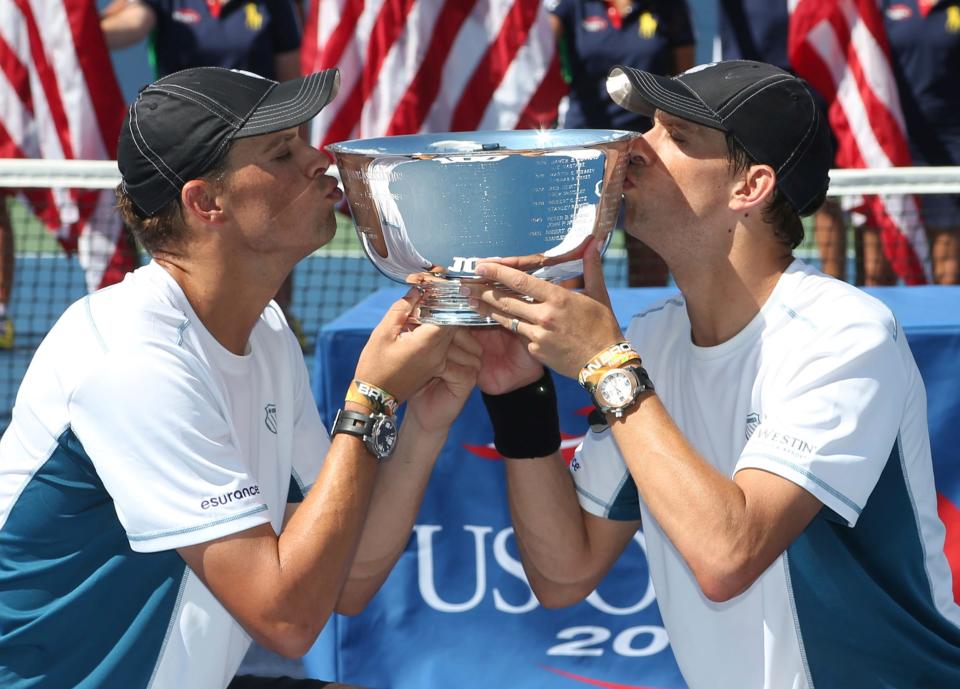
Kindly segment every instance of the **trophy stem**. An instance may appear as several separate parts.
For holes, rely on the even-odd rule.
[[[422,324],[469,326],[474,327],[499,326],[498,322],[491,318],[478,313],[469,306],[469,297],[459,294],[460,281],[451,279],[442,282],[420,285],[419,289],[423,295],[412,320]],[[496,289],[509,293],[514,293],[510,289],[498,284]]]

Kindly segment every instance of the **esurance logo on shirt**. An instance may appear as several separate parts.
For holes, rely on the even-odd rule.
[[[260,494],[259,485],[255,485],[239,489],[203,499],[200,506],[204,510],[216,507],[225,506],[234,502],[238,502]]]

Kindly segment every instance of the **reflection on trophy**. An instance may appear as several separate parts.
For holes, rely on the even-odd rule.
[[[540,278],[558,282],[581,275],[583,250],[592,235],[606,248],[618,214],[630,143],[637,133],[611,130],[549,130],[541,131],[493,131],[425,134],[349,141],[331,145],[361,242],[368,257],[384,275],[399,282],[418,285],[424,293],[416,317],[419,322],[444,325],[495,325],[494,321],[473,311],[459,291],[460,282],[481,280],[474,270],[482,258],[518,257],[521,268]]]

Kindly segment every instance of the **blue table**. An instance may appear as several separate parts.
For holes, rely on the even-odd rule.
[[[489,449],[493,434],[476,391],[453,428],[437,464],[411,540],[383,589],[360,617],[334,619],[307,661],[307,667],[325,678],[390,689],[445,689],[449,687],[493,687],[570,689],[587,686],[675,689],[685,686],[673,659],[649,581],[641,532],[598,590],[584,602],[561,611],[540,608],[523,579],[505,500],[503,466]],[[892,308],[903,326],[925,380],[937,482],[948,516],[948,538],[960,552],[960,460],[960,286],[868,289]],[[328,325],[319,333],[313,378],[315,399],[328,426],[340,405],[363,344],[390,304],[404,293],[403,287],[377,292]],[[566,452],[570,453],[586,430],[587,396],[573,381],[557,377],[561,424]],[[647,305],[677,292],[674,288],[611,290],[612,304],[622,324]]]

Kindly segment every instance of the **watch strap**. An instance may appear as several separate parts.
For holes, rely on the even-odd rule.
[[[362,439],[369,435],[372,430],[374,422],[374,415],[340,409],[338,411],[331,430],[331,436],[335,436],[339,433],[345,433],[356,436]]]
[[[396,444],[397,428],[395,419],[392,415],[380,413],[369,414],[340,409],[338,411],[331,430],[331,437],[341,433],[353,435],[361,439],[369,452],[379,461],[383,461],[391,456]]]

